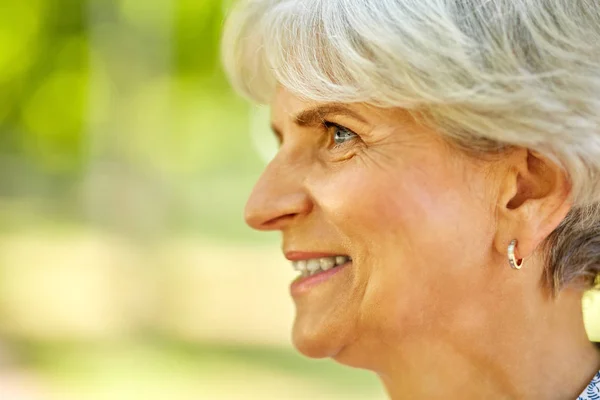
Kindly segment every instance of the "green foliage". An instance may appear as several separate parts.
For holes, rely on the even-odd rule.
[[[21,2],[15,0],[3,5],[0,15],[0,94],[0,152],[16,157],[22,157],[50,172],[61,171],[72,171],[81,165],[82,157],[81,144],[85,118],[88,67],[87,46],[83,4],[79,1],[37,0]]]
[[[94,160],[93,138],[89,138],[90,127],[116,118],[129,137],[121,137],[108,147],[118,147],[122,163],[143,163],[145,167],[179,171],[217,166],[220,152],[231,150],[214,142],[220,140],[206,134],[211,131],[239,131],[245,120],[246,108],[231,95],[219,64],[219,40],[225,8],[220,0],[185,0],[159,1],[121,0],[106,1],[94,0],[9,0],[0,13],[0,154],[21,159],[47,173],[75,176]],[[174,128],[160,140],[143,135],[144,125],[129,125],[134,118],[119,118],[114,109],[102,110],[118,97],[129,111],[154,124],[150,114],[143,115],[153,95],[163,96],[166,90],[152,90],[166,86],[172,98],[166,100],[174,110],[170,122],[174,122]],[[163,70],[153,68],[156,62],[165,63]],[[165,54],[153,53],[154,48],[166,50]],[[138,79],[140,90],[131,82]]]
[[[200,75],[217,77],[220,73],[218,51],[224,13],[224,8],[220,1],[175,0],[175,25],[176,61],[179,74],[188,75]]]
[[[74,218],[119,221],[128,226],[144,226],[160,212],[163,227],[235,237],[248,235],[241,216],[244,199],[262,166],[249,135],[249,106],[231,92],[220,65],[219,50],[223,19],[230,0],[6,0],[0,7],[0,194],[30,204],[26,198],[43,198],[47,204],[33,211],[46,213],[50,209],[68,209]],[[115,204],[121,204],[122,211],[114,212]]]

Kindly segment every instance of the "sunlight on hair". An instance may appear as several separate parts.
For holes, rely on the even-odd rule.
[[[246,0],[239,3],[228,20],[223,41],[223,57],[226,70],[234,86],[252,100],[264,104],[268,103],[278,83],[299,97],[316,101],[339,102],[365,102],[379,106],[418,109],[429,116],[436,129],[454,139],[475,148],[483,140],[531,148],[563,164],[571,176],[576,204],[583,205],[600,201],[600,103],[597,98],[600,88],[600,13],[585,1],[532,0],[528,1],[501,0],[485,2],[471,0],[453,1],[382,0],[377,2],[270,0]]]
[[[587,282],[599,273],[600,248],[596,243],[600,210],[600,5],[588,0],[454,0],[380,0],[376,1],[320,0],[240,0],[228,19],[222,44],[223,63],[233,85],[242,94],[259,104],[269,104],[278,84],[301,99],[323,102],[363,102],[377,106],[418,110],[423,122],[473,154],[494,152],[510,146],[527,148],[540,154],[564,168],[571,182],[573,209],[548,239],[554,289],[585,276]],[[271,152],[257,125],[253,125],[253,139],[264,158],[271,159]]]

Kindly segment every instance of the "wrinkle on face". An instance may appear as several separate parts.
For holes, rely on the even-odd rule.
[[[294,190],[305,193],[313,204],[309,214],[300,216],[282,229],[284,243],[305,247],[329,248],[346,251],[354,259],[352,267],[336,280],[323,285],[296,302],[295,343],[311,356],[337,355],[346,362],[358,365],[362,362],[371,364],[375,361],[364,355],[366,349],[384,359],[386,344],[442,326],[450,316],[443,314],[464,295],[441,283],[439,279],[459,279],[480,261],[485,248],[463,254],[463,250],[456,248],[456,240],[485,243],[490,233],[486,227],[487,211],[480,198],[471,193],[482,193],[486,184],[481,168],[475,166],[461,153],[450,148],[436,132],[418,123],[409,111],[394,109],[382,109],[362,104],[347,104],[343,108],[359,115],[352,119],[346,110],[339,115],[323,113],[336,111],[334,106],[299,100],[282,89],[272,106],[273,124],[282,136],[283,142],[277,162],[291,175],[286,178]],[[325,118],[346,125],[361,137],[350,159],[339,162],[332,161],[318,136],[326,133],[313,124]],[[446,307],[440,307],[439,296],[444,296]]]
[[[555,340],[572,335],[562,316],[577,319],[571,311],[581,306],[576,294],[562,300],[565,310],[554,325],[545,316],[556,311],[540,292],[539,281],[543,265],[537,257],[518,275],[508,267],[505,255],[495,244],[501,227],[500,201],[512,193],[510,183],[516,175],[509,151],[502,156],[472,157],[406,110],[379,108],[363,104],[332,105],[300,100],[281,88],[272,106],[273,126],[282,139],[280,150],[253,193],[250,203],[255,215],[274,215],[288,213],[289,218],[279,219],[275,226],[282,234],[284,249],[327,252],[352,256],[352,265],[295,299],[296,311],[292,340],[299,350],[310,357],[332,357],[342,363],[375,371],[398,389],[398,399],[424,388],[434,366],[456,393],[473,377],[483,382],[485,398],[519,392],[505,383],[520,381],[536,362],[525,368],[520,364],[530,361],[530,345],[538,344],[539,365],[543,365],[547,352],[569,347],[559,340],[544,342],[549,330],[538,329],[539,323],[556,331]],[[331,132],[322,126],[327,120],[357,133],[359,137],[332,147]],[[255,226],[262,230],[260,218],[252,219]],[[469,386],[467,396],[475,398],[473,386]],[[573,328],[585,339],[582,327]],[[460,370],[460,383],[454,371]]]

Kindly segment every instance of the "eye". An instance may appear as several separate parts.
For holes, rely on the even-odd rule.
[[[341,145],[346,142],[354,139],[359,136],[353,132],[349,129],[339,125],[330,122],[326,122],[326,125],[330,134],[332,135],[334,142],[336,146]]]

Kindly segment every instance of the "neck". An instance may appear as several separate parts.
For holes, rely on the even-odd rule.
[[[588,340],[584,327],[581,309],[581,292],[565,290],[558,297],[550,299],[530,298],[512,302],[504,311],[501,303],[489,309],[494,311],[476,319],[453,315],[452,323],[436,325],[429,334],[420,331],[418,337],[404,337],[396,348],[388,348],[385,353],[390,356],[378,371],[392,400],[420,398],[439,399],[470,399],[483,398],[506,399],[557,399],[574,400],[585,388],[593,376],[600,369],[600,351]],[[475,315],[481,308],[470,306],[468,310],[463,310],[462,316]]]

